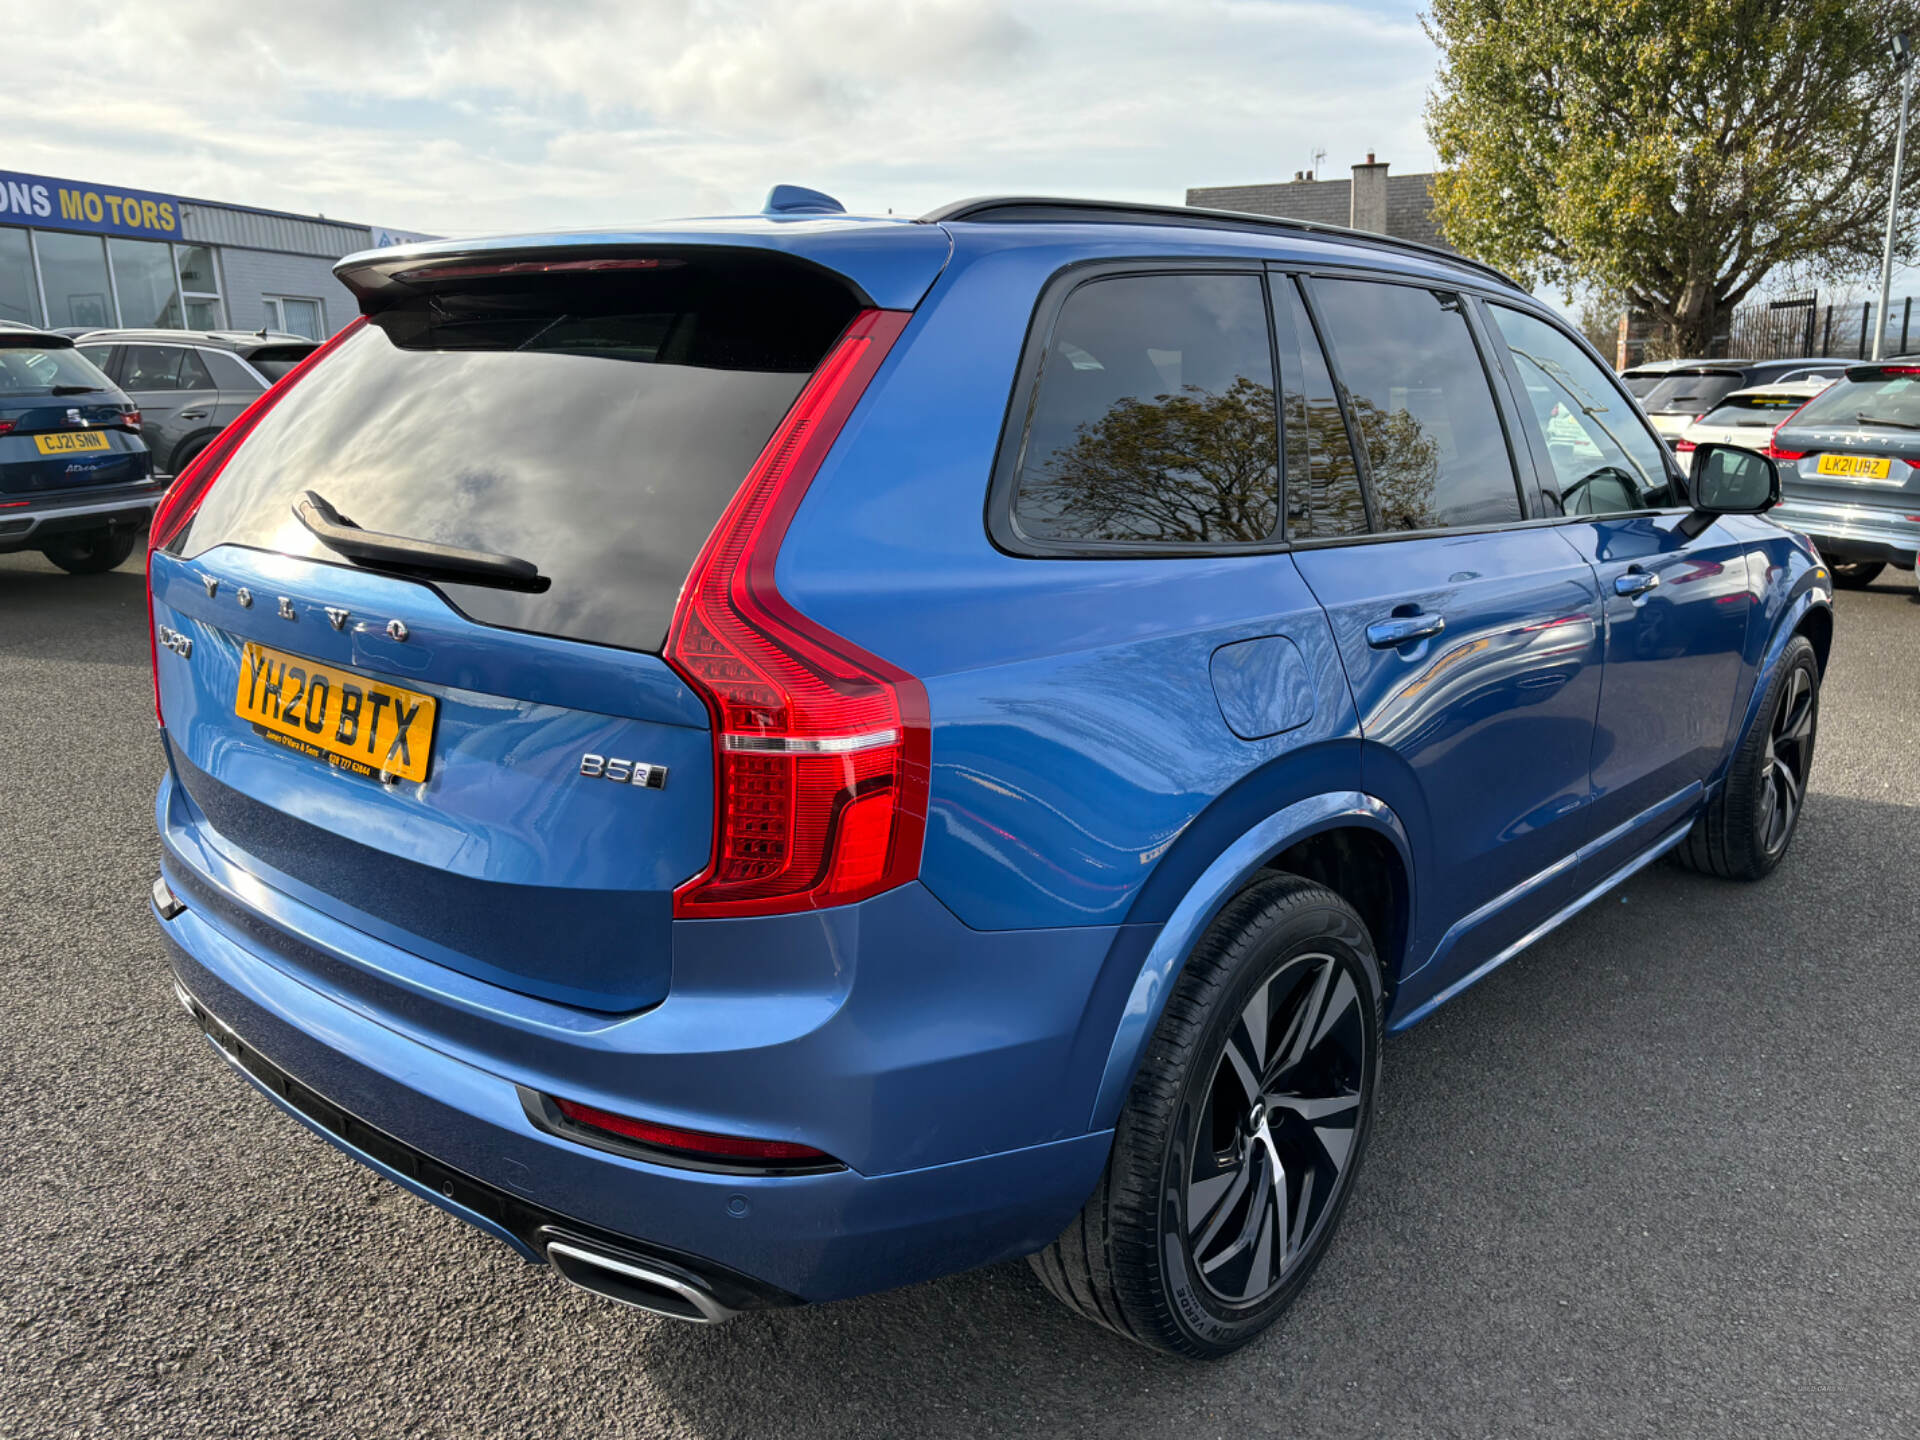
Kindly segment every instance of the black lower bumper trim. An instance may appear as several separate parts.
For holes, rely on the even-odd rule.
[[[508,1232],[537,1254],[552,1240],[577,1240],[614,1253],[642,1257],[711,1292],[722,1305],[731,1310],[775,1308],[803,1303],[795,1296],[710,1261],[572,1219],[456,1170],[356,1117],[296,1079],[241,1038],[176,980],[181,1000],[207,1037],[240,1069],[327,1134]]]

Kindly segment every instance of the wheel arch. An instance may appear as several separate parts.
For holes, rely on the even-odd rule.
[[[1175,983],[1193,949],[1229,901],[1262,876],[1279,871],[1299,872],[1342,895],[1368,921],[1370,932],[1379,920],[1385,933],[1374,932],[1384,981],[1390,991],[1404,965],[1406,938],[1413,933],[1414,867],[1406,830],[1392,810],[1380,799],[1355,790],[1318,795],[1285,806],[1237,837],[1202,872],[1173,907],[1138,970],[1121,1013],[1098,1086],[1089,1129],[1113,1127]]]

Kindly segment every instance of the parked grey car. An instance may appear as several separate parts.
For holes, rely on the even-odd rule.
[[[113,379],[138,405],[158,475],[177,475],[222,430],[274,382],[318,347],[318,341],[280,332],[119,330],[90,332],[76,341],[80,352]]]
[[[1773,515],[1777,522],[1811,536],[1842,588],[1861,588],[1875,580],[1889,562],[1903,569],[1914,568],[1920,555],[1920,358],[1901,357],[1891,362],[1851,365],[1843,378],[1807,402],[1774,430],[1767,453],[1777,460],[1785,496]]]

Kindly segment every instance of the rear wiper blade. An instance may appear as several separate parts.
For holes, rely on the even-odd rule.
[[[1906,421],[1885,417],[1878,417],[1869,415],[1864,412],[1856,412],[1856,421],[1860,423],[1912,430],[1920,429],[1920,423]]]
[[[52,386],[48,394],[55,396],[67,396],[79,394],[95,393],[98,388],[90,385],[78,384]]]
[[[292,508],[296,518],[327,547],[357,563],[416,578],[452,580],[538,594],[550,588],[551,582],[531,561],[511,556],[444,545],[428,541],[364,530],[334,509],[320,494],[308,489]]]

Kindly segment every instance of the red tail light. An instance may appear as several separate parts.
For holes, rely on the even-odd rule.
[[[303,376],[328,353],[366,322],[359,316],[280,379],[215,437],[173,481],[153,514],[150,526],[147,565],[147,600],[156,720],[164,726],[158,679],[157,638],[154,632],[152,581],[152,554],[178,536],[185,528],[218,475],[254,427]]]
[[[684,1129],[613,1114],[576,1102],[555,1097],[552,1102],[562,1117],[576,1125],[609,1133],[652,1147],[713,1160],[769,1163],[784,1167],[838,1167],[839,1162],[814,1147],[792,1142],[749,1139]]]
[[[121,424],[130,430],[139,430],[142,425],[142,414],[138,409],[122,409],[121,416]]]
[[[1676,453],[1688,453],[1696,450],[1696,442],[1676,438],[1672,447]]]
[[[868,310],[857,317],[815,373],[761,453],[694,564],[672,620],[665,658],[709,706],[715,732],[715,843],[708,868],[675,891],[674,914],[681,918],[781,913],[854,902],[906,882],[918,875],[928,797],[930,741],[925,691],[916,679],[809,620],[785,601],[774,584],[776,555],[792,516],[844,423],[909,318],[904,312]]]
[[[1762,448],[1762,453],[1775,460],[1791,460],[1796,461],[1804,457],[1808,452],[1782,450],[1776,442],[1780,430],[1792,422],[1794,418],[1819,396],[1811,396],[1770,430],[1767,444]]]
[[[0,434],[7,434],[14,430],[16,422],[10,421],[0,421]]]

